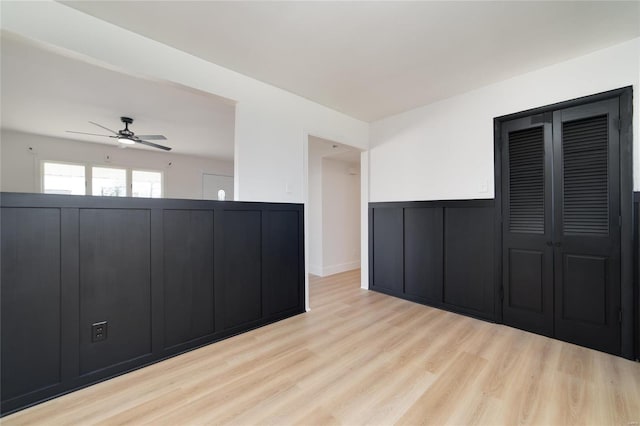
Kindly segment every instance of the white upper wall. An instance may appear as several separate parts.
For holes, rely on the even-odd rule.
[[[371,127],[370,170],[370,202],[389,201],[494,198],[493,118],[504,115],[622,87],[632,85],[634,90],[634,189],[640,190],[639,150],[640,121],[637,116],[640,109],[640,38],[510,79],[372,123]]]
[[[337,160],[326,156],[322,161],[322,272],[323,276],[358,268],[360,267],[360,164]]]
[[[4,192],[22,192],[37,193],[41,191],[40,161],[54,161],[86,164],[98,166],[136,168],[163,171],[164,198],[202,199],[203,193],[203,173],[233,176],[233,162],[171,153],[155,152],[132,148],[121,149],[113,144],[109,145],[56,138],[8,130],[3,130],[0,134],[0,190]]]
[[[236,199],[242,200],[286,202],[302,202],[304,197],[303,178],[303,147],[307,142],[308,133],[362,149],[368,148],[368,124],[277,88],[224,68],[55,2],[2,2],[2,28],[6,30],[61,50],[66,54],[76,55],[99,64],[139,76],[178,83],[237,101],[235,125],[235,183]]]
[[[314,142],[314,137],[309,137],[308,164],[308,198],[306,207],[307,211],[308,241],[309,272],[315,275],[322,275],[323,259],[323,231],[322,222],[323,218],[322,214],[323,210],[322,191],[322,159],[327,150],[326,144],[319,142]]]

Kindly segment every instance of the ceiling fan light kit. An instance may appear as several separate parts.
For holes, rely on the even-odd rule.
[[[125,128],[117,132],[113,130],[94,122],[90,121],[88,122],[112,133],[114,135],[102,135],[90,133],[71,131],[66,131],[69,133],[83,134],[87,135],[108,137],[111,138],[115,138],[120,144],[127,145],[141,144],[167,151],[170,151],[172,148],[154,143],[150,142],[145,139],[154,140],[166,140],[167,138],[163,135],[142,135],[136,136],[134,132],[129,129],[128,125],[133,123],[133,119],[129,117],[121,117],[121,122],[125,124]]]
[[[124,137],[118,137],[118,139],[117,139],[119,143],[127,145],[131,145],[135,144],[135,141],[131,139]]]

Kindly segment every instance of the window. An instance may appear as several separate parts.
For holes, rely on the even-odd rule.
[[[131,196],[133,197],[162,198],[162,173],[150,171],[132,170],[132,187]]]
[[[85,166],[83,165],[48,162],[43,162],[42,177],[43,193],[50,194],[59,194],[82,195],[86,195]]]
[[[96,166],[50,161],[42,161],[41,166],[42,186],[42,193],[51,194],[62,194],[102,196],[160,198],[164,196],[163,190],[164,182],[162,171],[144,170],[137,170],[129,168]]]
[[[103,196],[116,196],[123,197],[127,196],[126,189],[126,185],[127,181],[126,176],[126,169],[99,167],[92,167],[92,195]]]

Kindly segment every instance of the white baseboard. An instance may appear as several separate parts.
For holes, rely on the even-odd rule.
[[[361,288],[367,290],[369,289],[368,263],[368,259],[364,258],[361,258],[361,266],[360,264],[361,272]]]
[[[356,260],[350,262],[339,264],[326,266],[322,269],[322,273],[320,276],[324,277],[335,274],[352,270],[360,268],[360,260]]]
[[[308,273],[318,276],[323,276],[322,273],[323,273],[322,268],[322,267],[314,265],[309,265],[309,268]]]

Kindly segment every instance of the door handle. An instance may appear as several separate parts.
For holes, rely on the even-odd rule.
[[[561,242],[558,242],[554,243],[554,246],[557,247],[561,247],[562,245],[562,243]]]
[[[553,246],[557,247],[561,247],[562,245],[562,243],[560,242],[555,242],[555,243],[551,241],[546,241],[546,245],[550,247],[554,247]]]
[[[553,242],[551,241],[546,241],[546,245],[551,247],[553,246]]]

